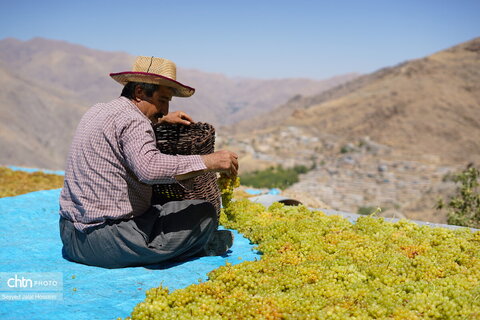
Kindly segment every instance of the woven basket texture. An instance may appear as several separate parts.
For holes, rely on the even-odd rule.
[[[157,141],[157,146],[162,153],[174,155],[200,155],[209,154],[214,152],[215,138],[215,130],[213,126],[207,123],[198,122],[188,126],[173,124],[160,124],[155,127],[155,133]],[[221,203],[221,196],[217,181],[217,175],[213,172],[209,172],[187,180],[183,180],[182,184],[190,187],[185,189],[180,183],[168,184],[158,184],[153,186],[153,193],[152,202],[155,204],[162,204],[171,201],[198,199],[206,200],[212,203],[219,216]]]

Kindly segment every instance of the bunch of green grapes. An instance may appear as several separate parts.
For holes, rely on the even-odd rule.
[[[421,226],[405,220],[394,223],[370,216],[360,217],[354,225],[340,216],[328,216],[319,211],[312,211],[303,206],[290,207],[277,203],[267,208],[247,200],[242,200],[229,203],[230,215],[221,215],[221,222],[225,227],[237,229],[258,245],[257,250],[261,251],[261,259],[235,265],[227,264],[209,273],[210,280],[171,292],[165,287],[154,288],[148,291],[146,299],[134,308],[130,319],[480,319],[480,232],[472,232],[469,228],[454,230]]]
[[[222,205],[224,208],[228,208],[231,201],[233,197],[233,193],[234,189],[240,186],[240,180],[238,176],[228,176],[224,174],[221,174],[217,181],[221,193]]]

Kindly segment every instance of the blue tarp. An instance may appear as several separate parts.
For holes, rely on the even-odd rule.
[[[247,188],[246,187],[245,192],[251,195],[257,195],[266,194],[273,195],[277,195],[281,194],[281,190],[277,188],[273,188],[266,190],[251,188]]]
[[[145,299],[145,290],[162,285],[173,291],[207,279],[206,273],[228,263],[236,264],[245,261],[252,261],[260,258],[250,241],[234,231],[235,240],[230,252],[225,257],[203,257],[181,263],[159,265],[147,268],[141,267],[118,269],[106,269],[78,264],[65,260],[61,254],[61,242],[58,229],[58,199],[60,190],[34,192],[19,196],[0,199],[0,319],[111,319],[128,316],[136,304]],[[20,286],[5,292],[7,277],[11,279],[16,273],[19,278],[26,273],[38,274],[53,273],[59,274],[63,281],[61,291],[62,299],[54,300],[38,300],[12,301],[12,293],[26,294]]]
[[[265,192],[263,192],[263,191],[259,189],[248,188],[244,190],[246,191],[245,192],[251,195],[259,195]]]

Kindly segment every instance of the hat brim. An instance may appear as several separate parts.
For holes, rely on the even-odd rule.
[[[184,85],[177,81],[164,76],[152,73],[138,72],[121,72],[119,73],[110,73],[110,76],[116,81],[123,85],[127,84],[129,82],[138,82],[156,84],[166,86],[175,89],[174,96],[183,97],[189,97],[193,95],[195,91],[195,89],[191,87]]]

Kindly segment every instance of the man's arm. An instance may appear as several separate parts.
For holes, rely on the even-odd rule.
[[[177,176],[181,176],[189,173],[208,169],[203,162],[203,159],[198,155],[169,155],[161,153],[156,146],[155,136],[151,125],[142,119],[130,119],[126,126],[121,127],[119,135],[120,137],[119,143],[127,166],[131,169],[140,181],[147,184],[168,183],[173,183]]]
[[[202,160],[207,168],[203,170],[195,171],[175,176],[176,180],[182,180],[192,178],[201,174],[205,172],[216,172],[225,173],[229,176],[236,176],[238,173],[238,155],[230,151],[225,150],[221,150],[213,153],[205,155],[201,155]]]

